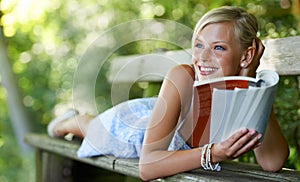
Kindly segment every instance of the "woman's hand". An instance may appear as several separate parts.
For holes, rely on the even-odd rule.
[[[256,71],[260,63],[260,59],[262,56],[265,49],[265,48],[262,42],[259,38],[255,38],[257,39],[253,39],[252,47],[253,47],[255,51],[254,56],[250,64],[245,68],[241,69],[240,74],[238,75],[242,76],[246,76],[255,77],[256,75]]]
[[[231,160],[236,158],[252,150],[257,147],[261,144],[259,140],[263,136],[254,130],[250,130],[245,128],[239,130],[232,135],[227,139],[224,141],[219,143],[215,143],[212,148],[212,162],[215,163],[220,162],[226,160]]]

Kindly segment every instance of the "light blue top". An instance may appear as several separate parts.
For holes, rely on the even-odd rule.
[[[126,158],[136,158],[140,156],[141,149],[144,137],[145,130],[147,126],[153,108],[157,99],[158,98],[142,98],[138,99],[135,99],[124,102],[113,107],[100,114],[94,119],[91,122],[88,129],[87,134],[80,147],[77,153],[79,157],[89,157],[103,155],[114,155],[115,157]],[[181,150],[190,149],[179,133],[179,130],[185,120],[185,118],[176,129],[174,136],[169,146],[169,150]]]

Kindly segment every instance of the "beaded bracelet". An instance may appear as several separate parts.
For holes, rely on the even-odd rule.
[[[202,148],[201,157],[201,165],[203,169],[208,170],[209,168],[206,163],[205,157],[207,146],[208,145],[204,145]]]
[[[213,164],[211,164],[211,149],[213,144],[211,143],[212,144],[208,144],[207,155],[205,155],[209,157],[207,157],[208,159],[208,163],[210,170],[214,171],[217,170],[215,171],[220,171],[221,169],[221,165],[220,167],[219,163]]]
[[[207,144],[202,147],[201,158],[201,165],[203,169],[207,170],[216,171],[214,170],[219,171],[221,170],[221,165],[220,167],[219,163],[213,164],[211,164],[211,149],[213,144],[211,143],[209,144]]]

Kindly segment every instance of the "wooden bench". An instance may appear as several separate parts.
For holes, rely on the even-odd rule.
[[[111,156],[104,156],[89,158],[78,158],[76,153],[81,141],[68,141],[61,139],[51,138],[46,134],[30,133],[25,136],[25,142],[36,148],[36,177],[37,181],[91,181],[95,180],[112,181],[140,181],[138,170],[138,159],[122,159]],[[133,82],[151,82],[145,92],[152,92],[151,89],[157,90],[160,86],[163,77],[170,68],[176,64],[185,63],[190,64],[191,60],[190,50],[180,50],[178,51],[169,51],[161,53],[142,55],[137,55],[118,57],[112,60],[109,77],[110,82],[119,85],[125,85],[129,88]],[[250,181],[300,181],[300,172],[288,169],[282,169],[279,173],[265,172],[258,165],[241,163],[230,161],[222,163],[222,172],[212,172],[199,169],[174,175],[169,177],[156,180],[159,181],[233,181],[237,180]],[[266,49],[260,65],[259,69],[269,69],[277,71],[281,76],[286,75],[300,75],[300,50],[300,36],[285,38],[265,40],[264,42]],[[149,95],[149,93],[144,94]]]

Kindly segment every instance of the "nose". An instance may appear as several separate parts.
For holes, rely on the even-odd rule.
[[[211,50],[207,47],[205,48],[201,51],[200,58],[201,61],[208,61],[210,56]]]
[[[196,49],[194,52],[194,58],[199,62],[206,62],[210,60],[211,53],[212,53],[209,47],[204,47],[206,48]]]

